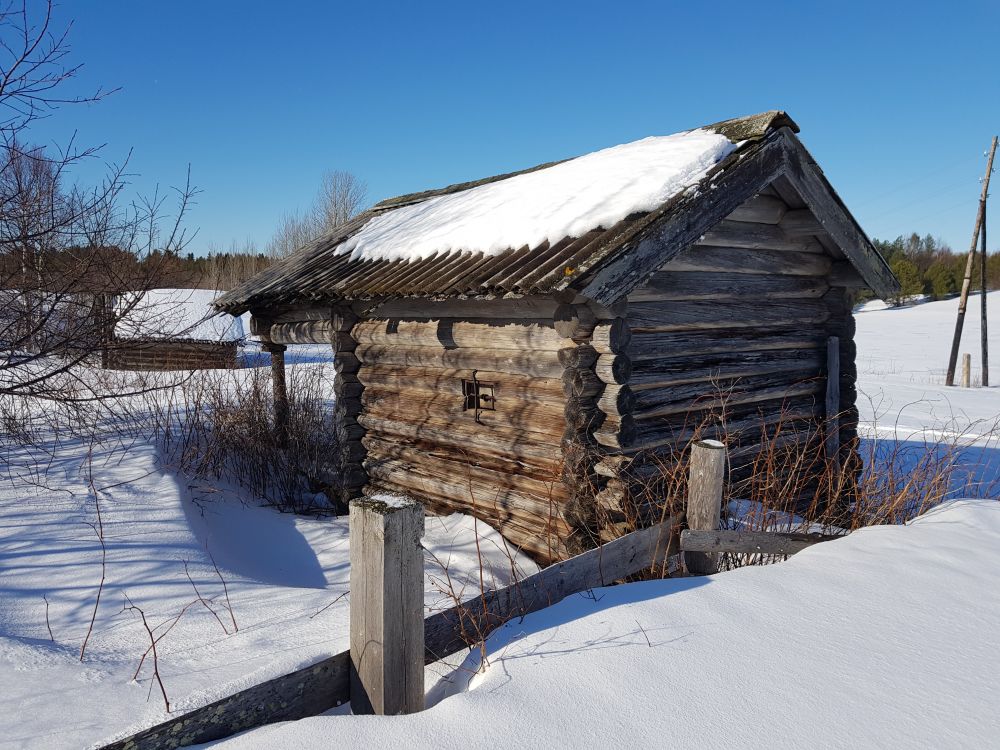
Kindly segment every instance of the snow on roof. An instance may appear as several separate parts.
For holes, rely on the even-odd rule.
[[[417,260],[442,252],[468,251],[496,255],[508,250],[580,236],[598,227],[608,228],[635,212],[649,212],[702,179],[708,170],[738,146],[723,135],[709,130],[698,129],[667,136],[656,136],[594,152],[552,166],[396,209],[371,219],[360,231],[337,247],[337,255],[349,254],[355,260]]]
[[[165,288],[149,290],[143,293],[127,293],[116,298],[116,313],[122,317],[116,322],[115,335],[122,339],[157,338],[176,338],[190,340],[224,342],[241,340],[246,335],[241,317],[219,316],[212,306],[212,302],[222,293],[214,290]]]

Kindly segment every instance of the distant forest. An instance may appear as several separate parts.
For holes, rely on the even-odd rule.
[[[922,237],[914,233],[906,237],[900,236],[891,241],[873,240],[874,244],[889,264],[901,285],[899,299],[890,301],[897,302],[916,295],[925,294],[934,299],[941,299],[956,295],[960,292],[965,271],[967,253],[957,253],[946,244],[930,235]],[[987,289],[1000,289],[1000,255],[987,255]],[[972,280],[972,290],[979,290],[979,261],[977,257]]]
[[[250,242],[245,250],[235,244],[226,251],[213,250],[198,257],[192,252],[182,253],[154,251],[141,258],[115,248],[92,249],[72,248],[62,253],[52,253],[78,266],[82,255],[105,254],[117,256],[116,267],[127,277],[129,268],[140,274],[146,269],[155,268],[161,285],[229,290],[277,261],[276,252],[260,253]],[[966,253],[957,253],[945,243],[929,234],[922,237],[915,233],[888,241],[874,239],[873,243],[887,261],[900,282],[901,290],[899,297],[889,302],[899,303],[909,297],[925,294],[934,299],[942,299],[959,294],[965,269]],[[987,289],[1000,289],[1000,253],[987,256]],[[979,262],[977,258],[972,279],[972,290],[979,290]],[[862,294],[859,299],[870,298],[870,294]]]

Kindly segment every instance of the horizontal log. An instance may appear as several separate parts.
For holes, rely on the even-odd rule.
[[[567,339],[578,339],[587,337],[592,333],[597,319],[595,313],[586,305],[559,304],[553,316],[554,328],[558,335]]]
[[[664,302],[641,302],[630,305],[628,318],[633,334],[650,331],[663,332],[726,328],[739,328],[788,327],[791,323],[803,327],[818,325],[826,321],[829,316],[829,310],[821,300],[809,299],[785,299],[754,304],[746,302],[712,301]]]
[[[329,344],[333,333],[331,321],[328,319],[272,324],[269,330],[269,337],[272,342],[280,344]]]
[[[564,410],[564,422],[566,430],[588,432],[596,428],[603,422],[605,415],[592,400],[583,401],[577,400],[567,401]]]
[[[591,342],[595,349],[601,354],[617,354],[625,352],[631,339],[631,331],[625,318],[617,318],[612,320],[599,322],[594,329]]]
[[[768,401],[743,404],[727,404],[724,422],[719,418],[718,405],[702,410],[696,408],[660,419],[635,423],[631,442],[622,448],[622,452],[632,454],[685,445],[695,437],[700,439],[713,438],[729,442],[736,436],[776,424],[791,423],[796,420],[818,419],[823,409],[813,393],[803,397],[779,398]]]
[[[377,386],[393,391],[416,390],[454,395],[459,397],[463,395],[463,380],[472,379],[472,369],[445,369],[429,367],[413,367],[393,365],[366,365],[358,372],[358,380],[366,386]],[[521,401],[545,401],[562,398],[564,391],[563,378],[543,378],[486,370],[477,370],[476,377],[479,381],[493,384],[495,396]]]
[[[721,530],[712,531],[684,529],[681,534],[681,549],[685,551],[715,553],[734,553],[791,555],[815,544],[842,538],[838,536],[812,533],[762,532]]]
[[[743,248],[706,246],[696,245],[684,251],[662,267],[661,271],[714,272],[749,274],[777,274],[818,277],[825,277],[830,273],[832,261],[825,255],[817,253],[770,250],[752,250]]]
[[[260,311],[262,317],[269,319],[272,323],[290,323],[313,320],[331,320],[331,307],[327,305],[300,304],[282,305],[273,307]],[[257,317],[257,312],[253,311],[254,317]]]
[[[464,399],[450,394],[437,394],[420,391],[393,392],[374,387],[367,387],[361,397],[366,412],[374,416],[413,422],[419,426],[425,424],[429,418],[435,418],[444,423],[464,423],[471,427],[478,426],[485,435],[490,435],[499,428],[525,435],[526,439],[545,440],[547,436],[561,436],[565,426],[564,413],[565,401],[516,401],[498,396],[495,410],[464,409]]]
[[[788,237],[797,237],[821,235],[827,233],[810,209],[795,209],[787,212],[783,217],[780,223],[780,227]]]
[[[584,344],[561,349],[556,354],[561,365],[566,369],[581,369],[590,368],[597,360],[598,354],[592,346]]]
[[[334,382],[334,393],[338,400],[353,399],[359,397],[363,391],[364,387],[357,379],[344,377],[335,377]]]
[[[637,434],[637,426],[631,415],[622,415],[615,419],[608,417],[600,428],[594,432],[594,438],[599,444],[608,448],[619,449],[624,449],[629,447],[635,442]]]
[[[629,385],[608,384],[598,401],[598,406],[605,414],[619,415],[631,413],[636,403],[636,397]]]
[[[604,389],[604,384],[593,371],[584,369],[567,369],[563,374],[562,378],[563,390],[566,397],[582,399],[598,395]]]
[[[593,371],[601,381],[607,384],[623,384],[629,381],[632,369],[631,361],[627,355],[621,354],[602,354],[598,358]]]
[[[654,273],[646,283],[629,294],[629,302],[740,298],[749,296],[755,304],[768,304],[770,299],[791,298],[819,298],[829,290],[829,284],[825,277],[817,276],[803,276],[666,270]]]
[[[551,461],[561,465],[562,457],[559,441],[533,439],[532,434],[524,430],[486,428],[481,425],[457,423],[453,420],[429,417],[417,423],[395,418],[380,417],[366,412],[357,417],[359,424],[374,434],[380,436],[399,436],[416,440],[422,440],[487,452],[494,455],[509,456],[522,460]]]
[[[355,352],[338,352],[334,358],[334,369],[336,374],[356,374],[360,368],[361,361]]]
[[[436,471],[432,464],[421,463],[417,464],[402,460],[375,457],[370,454],[363,465],[370,477],[377,480],[385,479],[408,489],[410,493],[420,495],[426,491],[439,497],[449,498],[457,509],[474,514],[492,524],[498,524],[511,519],[519,519],[520,523],[544,533],[547,529],[564,534],[570,529],[561,516],[561,502],[531,495],[508,486],[490,486],[487,472],[470,468],[465,476]],[[565,492],[562,482],[555,482],[553,487]]]
[[[826,359],[822,351],[816,348],[799,350],[782,350],[771,352],[736,352],[666,358],[659,360],[647,360],[634,364],[629,384],[633,392],[676,385],[750,377],[784,372],[798,373],[811,371],[818,376],[825,366]]]
[[[693,414],[687,422],[643,422],[636,428],[632,443],[624,447],[615,457],[631,460],[617,474],[622,477],[634,477],[643,481],[663,474],[665,456],[669,458],[671,451],[682,451],[694,439],[719,439],[737,450],[744,445],[760,445],[762,430],[769,434],[780,425],[780,429],[792,432],[815,432],[820,410],[815,404],[800,405],[797,400],[777,405],[772,411],[764,412],[758,410],[749,411],[736,407],[734,416],[727,418],[724,424],[716,420],[706,423]],[[614,470],[615,465],[604,462],[603,475]]]
[[[473,504],[472,492],[487,493],[490,503],[497,490],[513,490],[531,501],[518,500],[520,509],[526,512],[546,517],[552,513],[554,507],[560,506],[569,498],[560,476],[543,480],[477,463],[472,456],[469,460],[455,459],[455,455],[443,453],[439,450],[419,450],[409,446],[375,438],[366,438],[364,443],[369,452],[363,466],[370,470],[371,465],[398,462],[411,466],[428,476],[453,481],[463,487],[462,494],[455,499]],[[475,503],[482,503],[485,496],[476,496]],[[398,482],[405,483],[405,479],[399,479]]]
[[[817,327],[813,329],[777,331],[769,329],[761,331],[749,330],[722,330],[718,329],[674,332],[645,332],[635,334],[627,352],[634,363],[676,356],[691,355],[699,356],[725,352],[746,352],[825,348],[827,334]]]
[[[519,459],[509,455],[492,454],[477,450],[470,450],[467,445],[461,446],[449,445],[438,442],[403,438],[395,435],[384,439],[379,434],[372,432],[362,438],[361,443],[364,447],[375,446],[384,451],[389,447],[405,448],[416,452],[423,452],[450,461],[478,466],[499,472],[514,473],[544,482],[558,481],[561,476],[560,463],[554,460],[544,461]]]
[[[763,224],[778,224],[788,209],[787,203],[775,196],[759,195],[746,201],[725,218],[729,221],[765,223]]]
[[[532,352],[496,349],[459,349],[449,350],[431,347],[411,347],[368,344],[359,345],[355,353],[365,364],[388,365],[411,367],[439,367],[449,369],[487,370],[547,378],[560,378],[566,368],[561,362],[556,352],[540,351]]]
[[[784,372],[773,376],[742,379],[736,383],[722,382],[713,388],[706,388],[700,384],[672,387],[660,398],[645,398],[656,391],[637,391],[637,405],[631,416],[638,421],[687,412],[739,405],[826,392],[824,379],[815,376],[808,380],[797,381]]]
[[[395,318],[413,320],[436,320],[444,318],[454,318],[467,319],[471,318],[552,320],[558,304],[554,299],[539,297],[530,297],[521,299],[465,300],[455,299],[438,301],[419,299],[395,299],[372,305],[366,315],[370,318]]]
[[[388,319],[371,319],[358,322],[352,330],[352,334],[359,344],[367,344],[410,347],[423,346],[441,349],[467,349],[478,350],[505,349],[529,351],[555,351],[574,344],[557,333],[551,321],[531,320],[520,321],[479,319],[469,320],[446,319],[423,321]]]
[[[789,237],[780,226],[753,222],[723,220],[699,239],[696,245],[705,246],[717,246],[761,250],[792,251],[805,251],[811,247],[802,237]]]

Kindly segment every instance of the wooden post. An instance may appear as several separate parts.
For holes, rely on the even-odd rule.
[[[830,460],[836,461],[839,455],[840,442],[839,427],[840,401],[840,341],[838,336],[829,336],[827,343],[827,375],[825,409],[826,423],[826,431],[824,444],[826,457]]]
[[[971,385],[971,354],[965,352],[962,356],[962,363],[961,386],[968,389]]]
[[[285,361],[284,354],[287,347],[283,345],[268,342],[262,345],[263,349],[269,352],[271,357],[272,384],[274,407],[275,430],[277,442],[280,447],[286,447],[288,436],[288,423],[289,407],[285,374]]]
[[[420,541],[424,531],[423,509],[420,504],[407,500],[364,498],[350,503],[350,605],[351,707],[354,714],[398,715],[421,711],[424,707],[424,625],[423,556]]]
[[[967,260],[961,293],[958,313],[946,377],[946,385],[953,386],[959,348],[960,344],[973,268],[975,252],[985,214],[986,202],[994,158],[998,140],[994,135],[988,157],[987,166],[971,244]]]
[[[985,210],[984,212],[981,230],[980,272],[981,290],[981,387],[989,387],[988,343],[987,330],[987,253],[986,233],[987,227]]]
[[[721,508],[727,452],[724,444],[715,440],[703,440],[694,444],[691,450],[687,513],[687,520],[689,529],[713,531],[718,528],[721,512]],[[685,563],[689,572],[697,574],[710,574],[718,571],[718,554],[695,552],[685,553]]]

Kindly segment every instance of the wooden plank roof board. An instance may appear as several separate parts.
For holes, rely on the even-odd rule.
[[[643,283],[654,270],[683,250],[747,200],[766,189],[776,178],[793,187],[825,232],[824,243],[835,245],[850,261],[866,284],[882,297],[894,293],[898,284],[884,261],[796,136],[799,128],[785,112],[771,111],[717,123],[701,129],[725,136],[736,146],[695,183],[650,211],[638,211],[607,227],[597,226],[577,237],[561,237],[492,254],[473,249],[437,252],[424,259],[407,260],[354,257],[342,247],[374,219],[392,211],[564,164],[569,160],[382,201],[347,224],[316,240],[214,301],[217,309],[234,314],[308,300],[330,305],[338,301],[406,297],[437,299],[460,296],[487,299],[571,291],[609,306]]]

